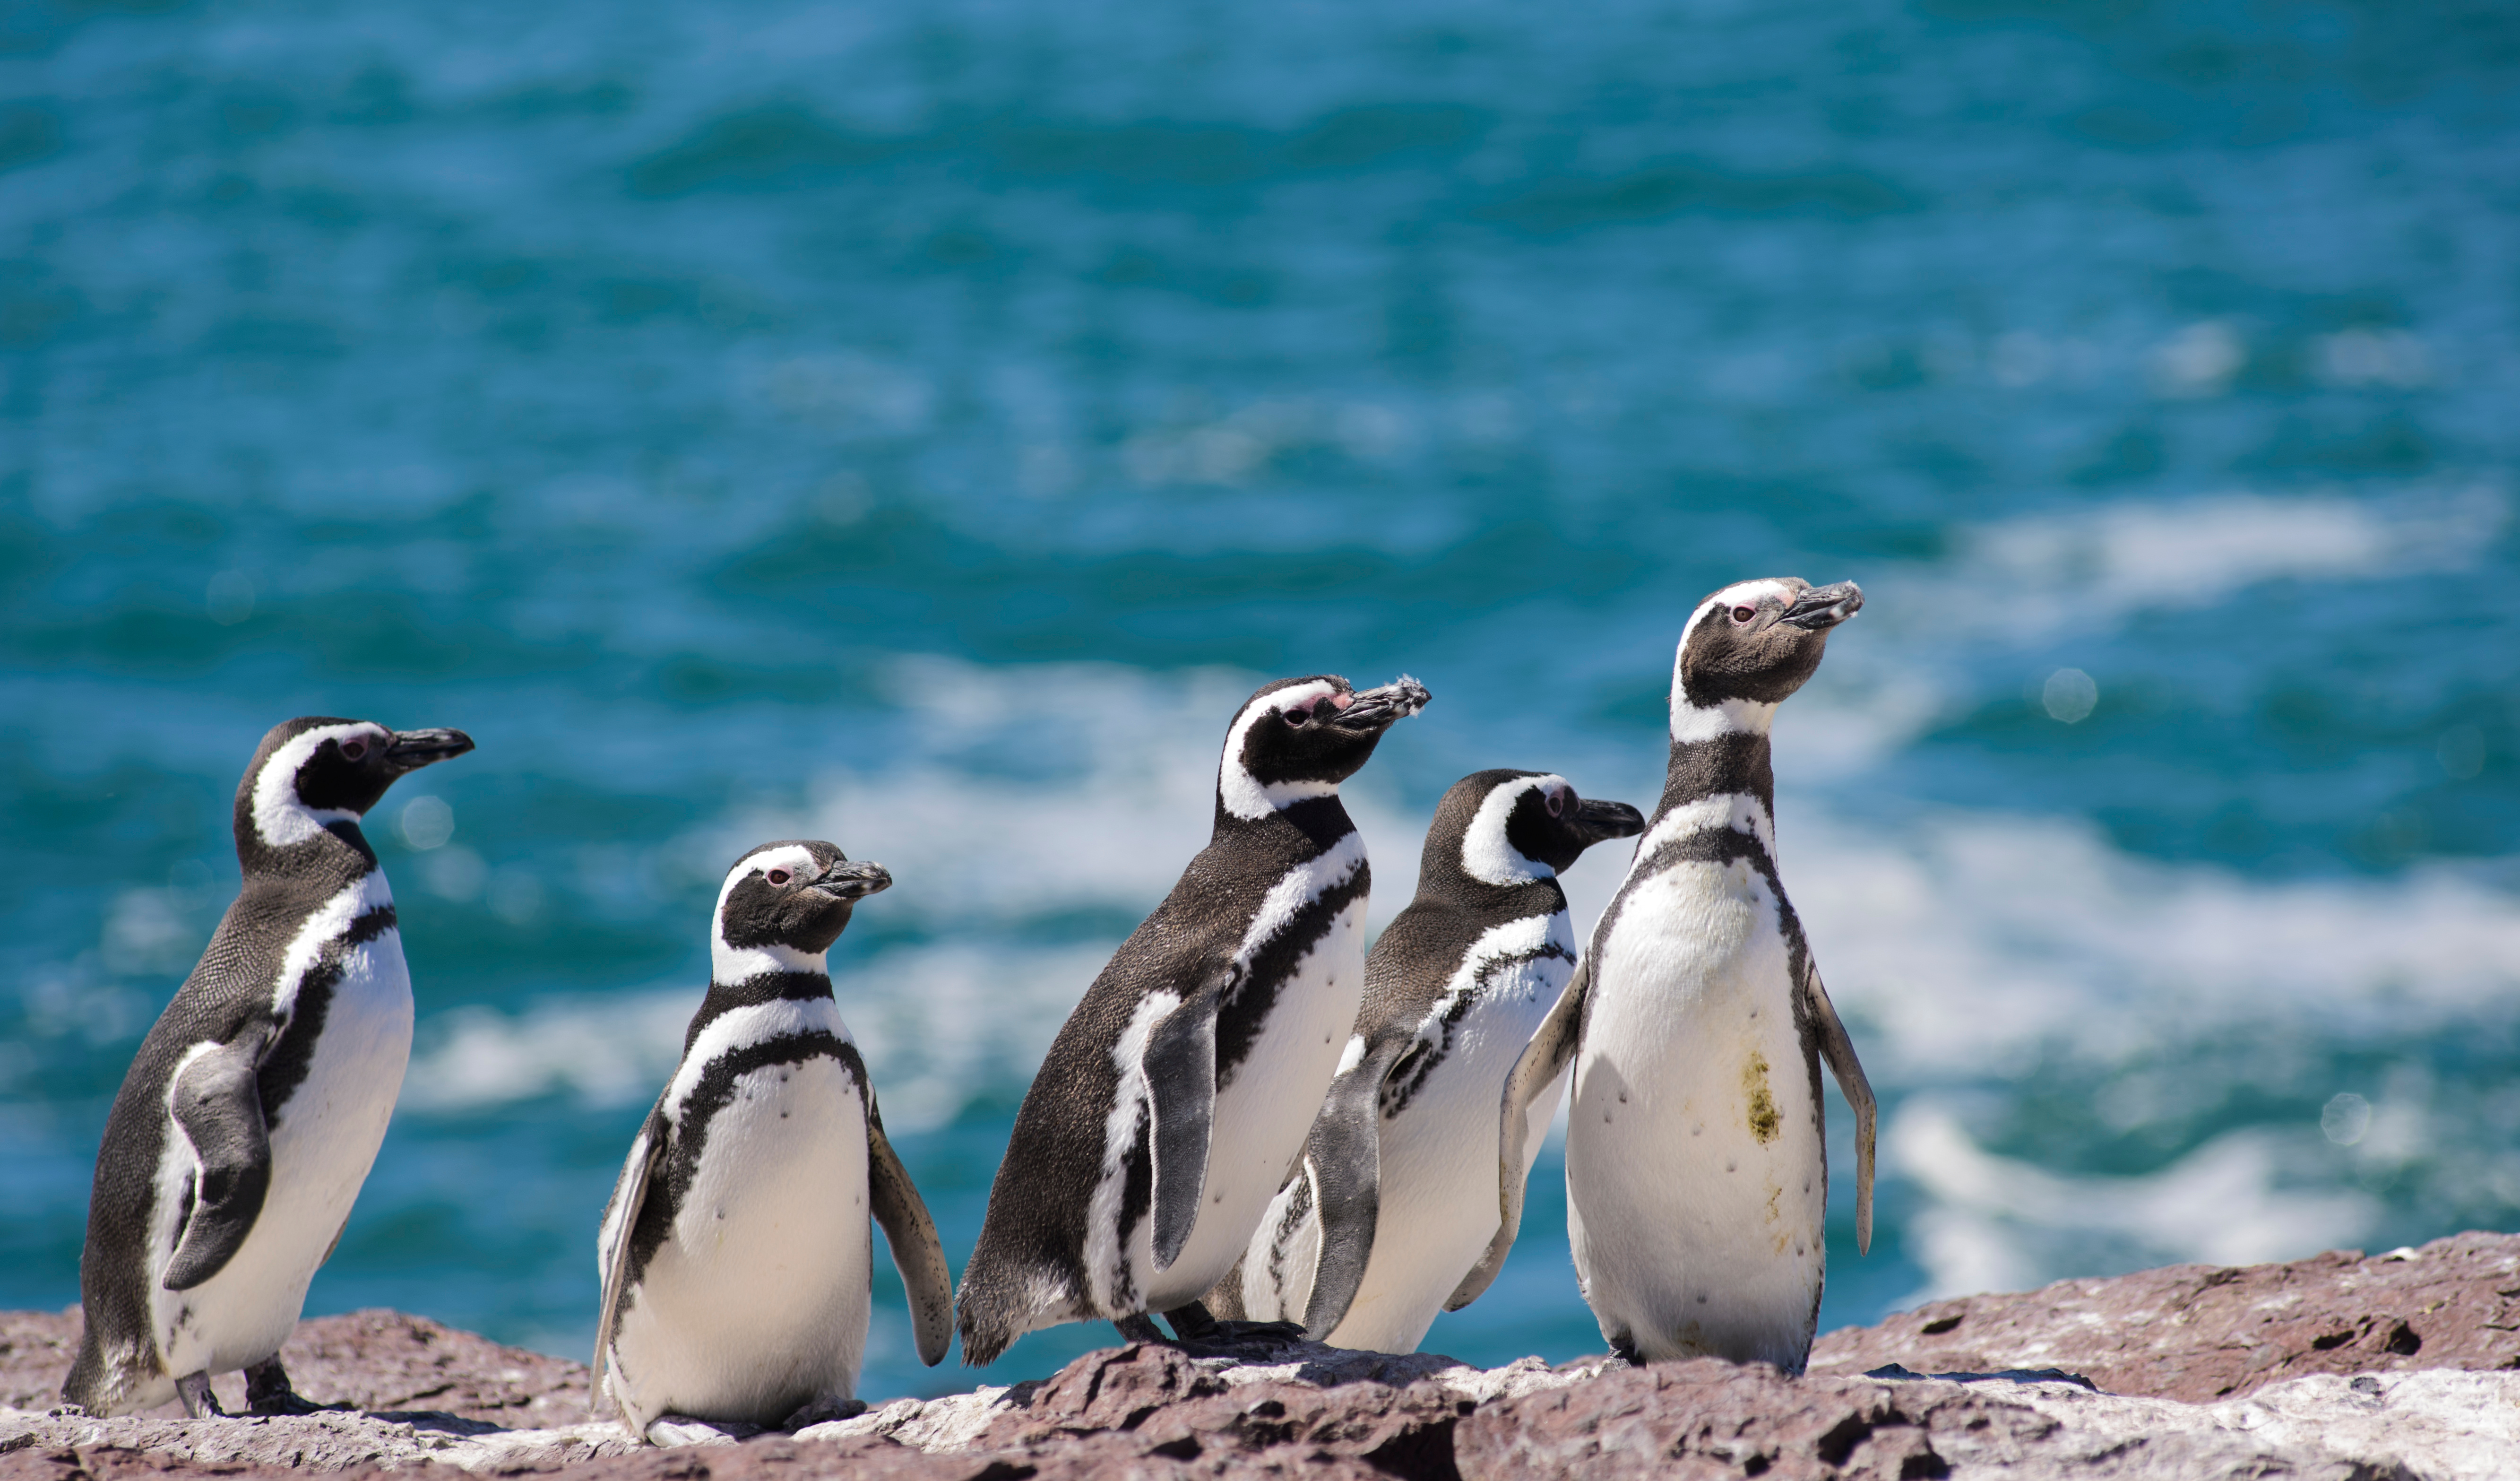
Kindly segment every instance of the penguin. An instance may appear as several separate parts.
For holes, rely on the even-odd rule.
[[[932,1219],[885,1135],[866,1066],[838,1011],[825,963],[859,899],[890,887],[888,871],[823,841],[787,841],[757,846],[728,872],[714,908],[711,982],[687,1031],[683,1059],[636,1137],[599,1229],[600,1317],[594,1370],[598,1406],[608,1395],[634,1439],[660,1417],[794,1428],[862,1411],[854,1396],[870,1323],[872,1252],[869,1213],[882,1225],[911,1305],[917,1352],[928,1367],[943,1360],[951,1335],[951,1279]]]
[[[1068,1321],[1112,1320],[1130,1341],[1164,1340],[1147,1314],[1164,1312],[1181,1341],[1292,1335],[1291,1325],[1259,1332],[1214,1321],[1200,1299],[1238,1260],[1268,1204],[1290,1173],[1336,1066],[1363,995],[1363,927],[1371,881],[1364,842],[1339,800],[1338,785],[1365,765],[1388,727],[1429,702],[1427,689],[1409,677],[1361,693],[1336,676],[1276,681],[1252,695],[1230,725],[1220,760],[1211,839],[1159,906],[1121,946],[1063,1025],[1021,1104],[956,1303],[966,1363],[985,1366],[1021,1334]]]
[[[1242,1319],[1301,1319],[1312,1341],[1388,1353],[1416,1352],[1438,1311],[1467,1306],[1495,1274],[1482,1266],[1500,1223],[1492,1118],[1508,1073],[1574,973],[1577,944],[1558,875],[1594,844],[1639,834],[1643,816],[1629,803],[1582,798],[1560,775],[1491,769],[1462,779],[1443,797],[1425,840],[1416,898],[1385,929],[1367,958],[1365,1000],[1299,1168],[1270,1206],[1241,1262],[1209,1299],[1211,1310]],[[1555,1084],[1539,1096],[1517,1136],[1526,1168],[1554,1117]]]
[[[142,1042],[110,1112],[95,1172],[81,1269],[84,1330],[62,1398],[91,1415],[124,1414],[179,1398],[192,1417],[222,1414],[210,1377],[243,1368],[251,1414],[306,1414],[318,1408],[294,1394],[278,1353],[299,1316],[311,1278],[335,1246],[383,1138],[407,1063],[415,1009],[389,886],[359,823],[399,777],[474,748],[462,731],[395,731],[370,721],[306,716],[277,725],[264,736],[234,797],[233,831],[244,882],[197,965]]]
[[[1666,787],[1624,878],[1594,929],[1585,960],[1506,1085],[1507,1122],[1574,1060],[1566,1157],[1570,1242],[1581,1287],[1612,1351],[1633,1363],[1709,1355],[1801,1373],[1814,1336],[1824,1275],[1825,1145],[1820,1065],[1827,1063],[1856,1115],[1858,1251],[1869,1251],[1876,1102],[1777,871],[1770,730],[1777,707],[1818,669],[1828,634],[1864,604],[1854,582],[1816,588],[1795,577],[1737,582],[1707,597],[1690,615],[1676,652]],[[1500,1181],[1503,1242],[1520,1220],[1521,1182]],[[1519,1149],[1503,1137],[1498,1157],[1509,1175]]]

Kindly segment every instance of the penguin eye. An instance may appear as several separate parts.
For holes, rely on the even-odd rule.
[[[1756,607],[1747,605],[1734,606],[1731,612],[1736,623],[1746,624],[1756,616]]]
[[[783,868],[771,870],[766,876],[768,882],[774,886],[784,887],[790,882],[792,875],[788,870]]]
[[[1282,713],[1285,723],[1292,727],[1300,728],[1312,720],[1312,710],[1307,706],[1291,706]]]
[[[1552,817],[1562,817],[1567,803],[1567,793],[1560,790],[1551,790],[1547,796],[1547,809]]]
[[[368,743],[364,739],[354,738],[340,742],[339,747],[340,754],[346,759],[354,762],[362,759],[368,748]]]

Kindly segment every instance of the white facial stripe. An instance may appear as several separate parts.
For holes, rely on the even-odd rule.
[[[316,966],[326,946],[342,937],[357,918],[371,910],[390,907],[393,899],[382,869],[372,871],[328,900],[303,921],[287,947],[273,992],[274,1013],[285,1021],[293,1011],[296,1000],[307,974]]]
[[[730,947],[721,940],[712,943],[712,981],[735,985],[756,976],[772,973],[828,973],[827,954],[811,954],[781,944],[742,948]]]
[[[713,915],[711,950],[713,981],[732,984],[769,972],[825,972],[826,954],[810,954],[783,945],[735,948],[725,940],[724,912],[733,889],[745,877],[783,867],[797,875],[819,875],[822,867],[808,847],[796,844],[752,855],[738,864],[723,882]]]
[[[288,741],[268,759],[255,778],[251,815],[256,832],[268,847],[287,847],[313,838],[329,822],[357,820],[361,814],[344,809],[313,809],[299,799],[294,781],[298,771],[326,741],[365,735],[374,743],[390,743],[390,733],[375,724],[362,722],[313,729]]]
[[[1509,886],[1554,876],[1554,868],[1526,857],[1508,839],[1507,830],[1510,816],[1520,797],[1533,790],[1567,785],[1562,777],[1552,774],[1499,785],[1490,789],[1469,825],[1462,844],[1462,867],[1472,877],[1495,886]]]
[[[1314,782],[1261,784],[1240,762],[1250,730],[1269,714],[1296,704],[1309,704],[1341,693],[1338,687],[1324,680],[1271,692],[1247,705],[1231,728],[1222,752],[1219,776],[1219,792],[1229,813],[1243,820],[1256,820],[1300,799],[1336,794],[1336,784]]]
[[[1695,706],[1687,699],[1683,667],[1688,638],[1712,611],[1736,606],[1757,606],[1770,598],[1790,605],[1796,594],[1795,588],[1774,577],[1735,582],[1709,597],[1691,613],[1676,650],[1669,708],[1672,740],[1682,742],[1707,740],[1728,733],[1767,734],[1772,724],[1777,705],[1731,698],[1711,706]]]
[[[679,1126],[684,1106],[712,1062],[729,1053],[777,1038],[822,1031],[843,1042],[853,1042],[832,999],[818,998],[798,1000],[786,999],[735,1009],[707,1023],[686,1054],[668,1089],[665,1105],[666,1118]]]
[[[1703,741],[1732,733],[1764,735],[1770,732],[1778,705],[1733,697],[1710,706],[1695,706],[1686,702],[1676,671],[1671,708],[1671,739],[1678,742]]]
[[[1659,847],[1693,834],[1728,828],[1756,837],[1772,862],[1777,860],[1773,822],[1757,796],[1747,793],[1720,793],[1697,799],[1667,812],[1642,841],[1635,857],[1640,862],[1648,858]]]

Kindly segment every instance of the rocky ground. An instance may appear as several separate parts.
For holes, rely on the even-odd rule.
[[[1483,1372],[1429,1354],[1399,1359],[1305,1345],[1252,1354],[1132,1344],[1092,1353],[1046,1379],[928,1401],[899,1400],[854,1419],[736,1442],[712,1433],[659,1437],[701,1443],[644,1447],[588,1414],[585,1369],[396,1313],[369,1312],[303,1323],[285,1356],[302,1393],[356,1409],[304,1417],[189,1421],[169,1413],[107,1420],[46,1413],[75,1338],[76,1313],[0,1316],[0,1475],[53,1481],[291,1477],[443,1464],[485,1475],[567,1469],[569,1481],[794,1481],[823,1476],[1008,1481],[1030,1477],[1622,1478],[2292,1477],[2338,1481],[2520,1476],[2520,1236],[2463,1234],[2414,1250],[2237,1269],[2190,1266],[1944,1302],[1822,1338],[1803,1379],[1709,1360],[1636,1369],[1591,1361],[1552,1369],[1533,1359]]]

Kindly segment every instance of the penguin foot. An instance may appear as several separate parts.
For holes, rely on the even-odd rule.
[[[1632,1335],[1623,1333],[1612,1338],[1610,1344],[1612,1352],[1611,1366],[1642,1367],[1644,1364],[1636,1341]]]
[[[280,1360],[276,1357],[246,1369],[248,1413],[254,1415],[303,1415],[342,1407],[317,1404],[296,1394]]]
[[[182,1402],[188,1416],[193,1418],[225,1417],[226,1413],[219,1403],[211,1387],[210,1376],[205,1370],[179,1378],[177,1382],[178,1396]]]
[[[781,1422],[779,1428],[791,1432],[801,1430],[813,1424],[857,1417],[868,1410],[868,1403],[859,1399],[827,1399],[815,1400],[800,1408]]]
[[[764,1433],[766,1427],[744,1421],[708,1419],[671,1414],[658,1416],[643,1431],[647,1443],[662,1448],[675,1448],[698,1445],[732,1445]]]
[[[1124,1340],[1135,1343],[1147,1343],[1165,1344],[1168,1340],[1149,1315],[1142,1314],[1114,1320],[1113,1324]]]
[[[1301,1323],[1278,1321],[1218,1320],[1211,1315],[1202,1302],[1194,1301],[1163,1313],[1173,1327],[1179,1343],[1222,1347],[1274,1347],[1304,1341],[1305,1329]]]

